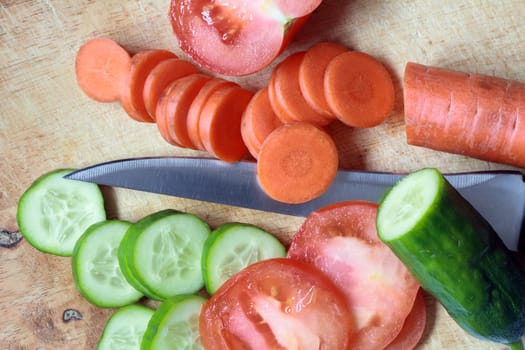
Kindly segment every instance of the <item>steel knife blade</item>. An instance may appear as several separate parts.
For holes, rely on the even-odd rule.
[[[144,157],[116,160],[94,165],[68,174],[66,178],[114,187],[118,187],[222,204],[303,217],[323,206],[340,201],[349,200],[367,200],[377,202],[388,188],[397,182],[404,174],[361,171],[340,170],[331,186],[322,196],[303,204],[286,204],[273,200],[264,193],[258,183],[256,175],[256,163],[249,161],[227,163],[217,159],[192,157]],[[445,174],[447,179],[478,211],[494,228],[509,249],[518,250],[525,210],[525,189],[523,175],[516,171],[494,171],[451,174]]]

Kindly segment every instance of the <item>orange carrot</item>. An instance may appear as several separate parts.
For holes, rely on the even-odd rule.
[[[253,97],[244,112],[241,123],[241,135],[251,155],[256,159],[261,145],[269,134],[278,127],[282,125],[282,123],[272,109],[269,98],[267,88],[262,88]]]
[[[134,55],[131,59],[131,67],[129,72],[121,87],[121,102],[122,106],[129,116],[135,120],[141,122],[154,122],[153,118],[148,113],[145,106],[143,94],[145,81],[152,70],[161,62],[167,59],[178,57],[173,53],[165,50],[159,50],[155,49],[142,51]]]
[[[326,191],[336,176],[338,165],[338,153],[335,143],[329,134],[310,123],[297,122],[283,125],[275,130],[267,137],[260,150],[257,162],[257,174],[260,186],[267,195],[278,201],[288,203],[299,203],[306,202],[319,196]]]
[[[433,67],[429,67],[410,62],[406,66],[404,80],[404,100],[407,143],[432,149],[525,168],[525,104],[525,84],[501,78],[477,74],[470,74]]]
[[[283,106],[281,106],[276,96],[275,91],[275,79],[274,75],[271,75],[267,87],[268,91],[268,95],[270,102],[271,107],[276,115],[281,121],[283,123],[292,123],[297,121],[292,119]]]
[[[100,37],[86,41],[80,48],[76,56],[75,69],[76,77],[78,85],[87,96],[99,102],[113,102],[118,100],[120,96],[120,87],[123,80],[130,70],[130,56],[128,52],[116,42],[108,38]]]
[[[197,73],[198,69],[193,64],[188,61],[176,58],[168,59],[161,62],[151,70],[144,84],[143,97],[146,110],[154,120],[157,103],[163,91],[170,83],[179,78],[192,74]]]
[[[247,149],[242,139],[240,128],[242,115],[254,93],[237,86],[230,86],[226,85],[213,92],[205,102],[200,114],[198,132],[205,149],[211,154],[218,158],[227,162],[233,162],[241,160],[247,153]]]
[[[400,332],[392,342],[384,349],[387,350],[410,350],[415,348],[420,341],[425,330],[427,314],[425,302],[421,288],[417,293],[412,309],[406,319]]]
[[[293,54],[287,57],[280,63],[275,68],[272,73],[272,86],[274,99],[271,100],[274,110],[281,120],[285,121],[289,120],[307,122],[320,126],[326,125],[334,120],[333,116],[326,114],[322,114],[313,109],[307,102],[301,92],[299,81],[299,67],[306,52],[301,51]],[[322,85],[319,87],[322,92]]]
[[[180,83],[180,79],[177,79],[167,86],[159,98],[156,109],[155,123],[156,123],[158,130],[163,139],[167,142],[178,147],[183,147],[176,140],[171,137],[169,130],[167,114],[168,97],[172,92],[177,90],[177,88]]]
[[[192,142],[188,134],[187,123],[187,117],[190,106],[204,84],[210,80],[211,76],[200,74],[192,74],[185,77],[180,78],[176,88],[171,90],[166,96],[166,106],[164,111],[165,115],[168,132],[170,138],[183,147],[192,149],[196,149],[196,147]]]
[[[189,137],[192,143],[199,150],[205,151],[206,150],[199,134],[199,122],[202,109],[204,106],[207,99],[217,90],[227,86],[238,86],[237,84],[220,78],[214,78],[205,84],[198,93],[188,111],[187,122],[187,129]]]
[[[393,111],[395,99],[394,87],[391,76],[383,64],[373,57],[365,53],[354,51],[349,51],[336,56],[328,65],[325,74],[324,82],[325,96],[330,108],[343,123],[353,127],[373,127],[383,122]]]
[[[324,90],[324,75],[329,62],[338,55],[348,51],[344,46],[330,42],[322,42],[313,46],[307,50],[300,65],[299,72],[299,81],[301,92],[306,100],[318,113],[325,114],[333,114],[326,100]]]

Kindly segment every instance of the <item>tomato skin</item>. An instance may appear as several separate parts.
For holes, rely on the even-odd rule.
[[[234,1],[190,0],[171,0],[169,16],[173,32],[177,38],[181,49],[199,66],[214,73],[229,76],[243,76],[259,71],[267,66],[283,51],[297,31],[301,28],[311,13],[303,13],[294,8],[295,13],[302,14],[297,17],[290,17],[268,9],[276,5],[267,0]],[[304,10],[309,11],[319,5],[320,0],[305,1]]]
[[[288,257],[312,264],[325,273],[346,296],[350,311],[356,321],[356,331],[352,336],[351,349],[382,349],[394,339],[401,330],[404,322],[411,309],[420,286],[403,264],[378,237],[375,225],[378,204],[364,201],[349,201],[334,204],[320,209],[310,214],[293,238],[288,253]]]
[[[327,277],[310,264],[285,258],[274,258],[250,265],[224,283],[202,308],[200,319],[200,333],[202,345],[208,350],[229,349],[252,349],[256,350],[275,349],[348,349],[349,338],[352,328],[352,321],[343,295],[330,281]]]

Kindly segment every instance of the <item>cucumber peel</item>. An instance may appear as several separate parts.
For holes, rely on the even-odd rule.
[[[420,283],[422,287],[432,294],[445,308],[454,320],[469,333],[478,338],[505,344],[519,344],[525,332],[525,299],[522,294],[525,289],[525,275],[490,224],[457,192],[437,169],[425,168],[407,175],[391,188],[379,204],[377,219],[377,229],[380,240],[387,244]]]

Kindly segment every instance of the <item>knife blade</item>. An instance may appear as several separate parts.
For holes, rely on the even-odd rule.
[[[94,165],[68,174],[65,178],[110,186],[149,192],[282,214],[305,217],[314,210],[329,204],[346,200],[365,200],[378,202],[385,191],[399,180],[404,174],[346,170],[340,170],[331,186],[322,196],[303,204],[287,204],[276,201],[267,196],[259,186],[256,175],[256,163],[249,161],[228,163],[212,158],[182,157],[145,157],[116,160]],[[522,173],[515,171],[494,171],[451,174],[444,175],[447,179],[478,211],[492,226],[500,236],[507,247],[514,251],[518,250],[525,210],[525,189]]]

